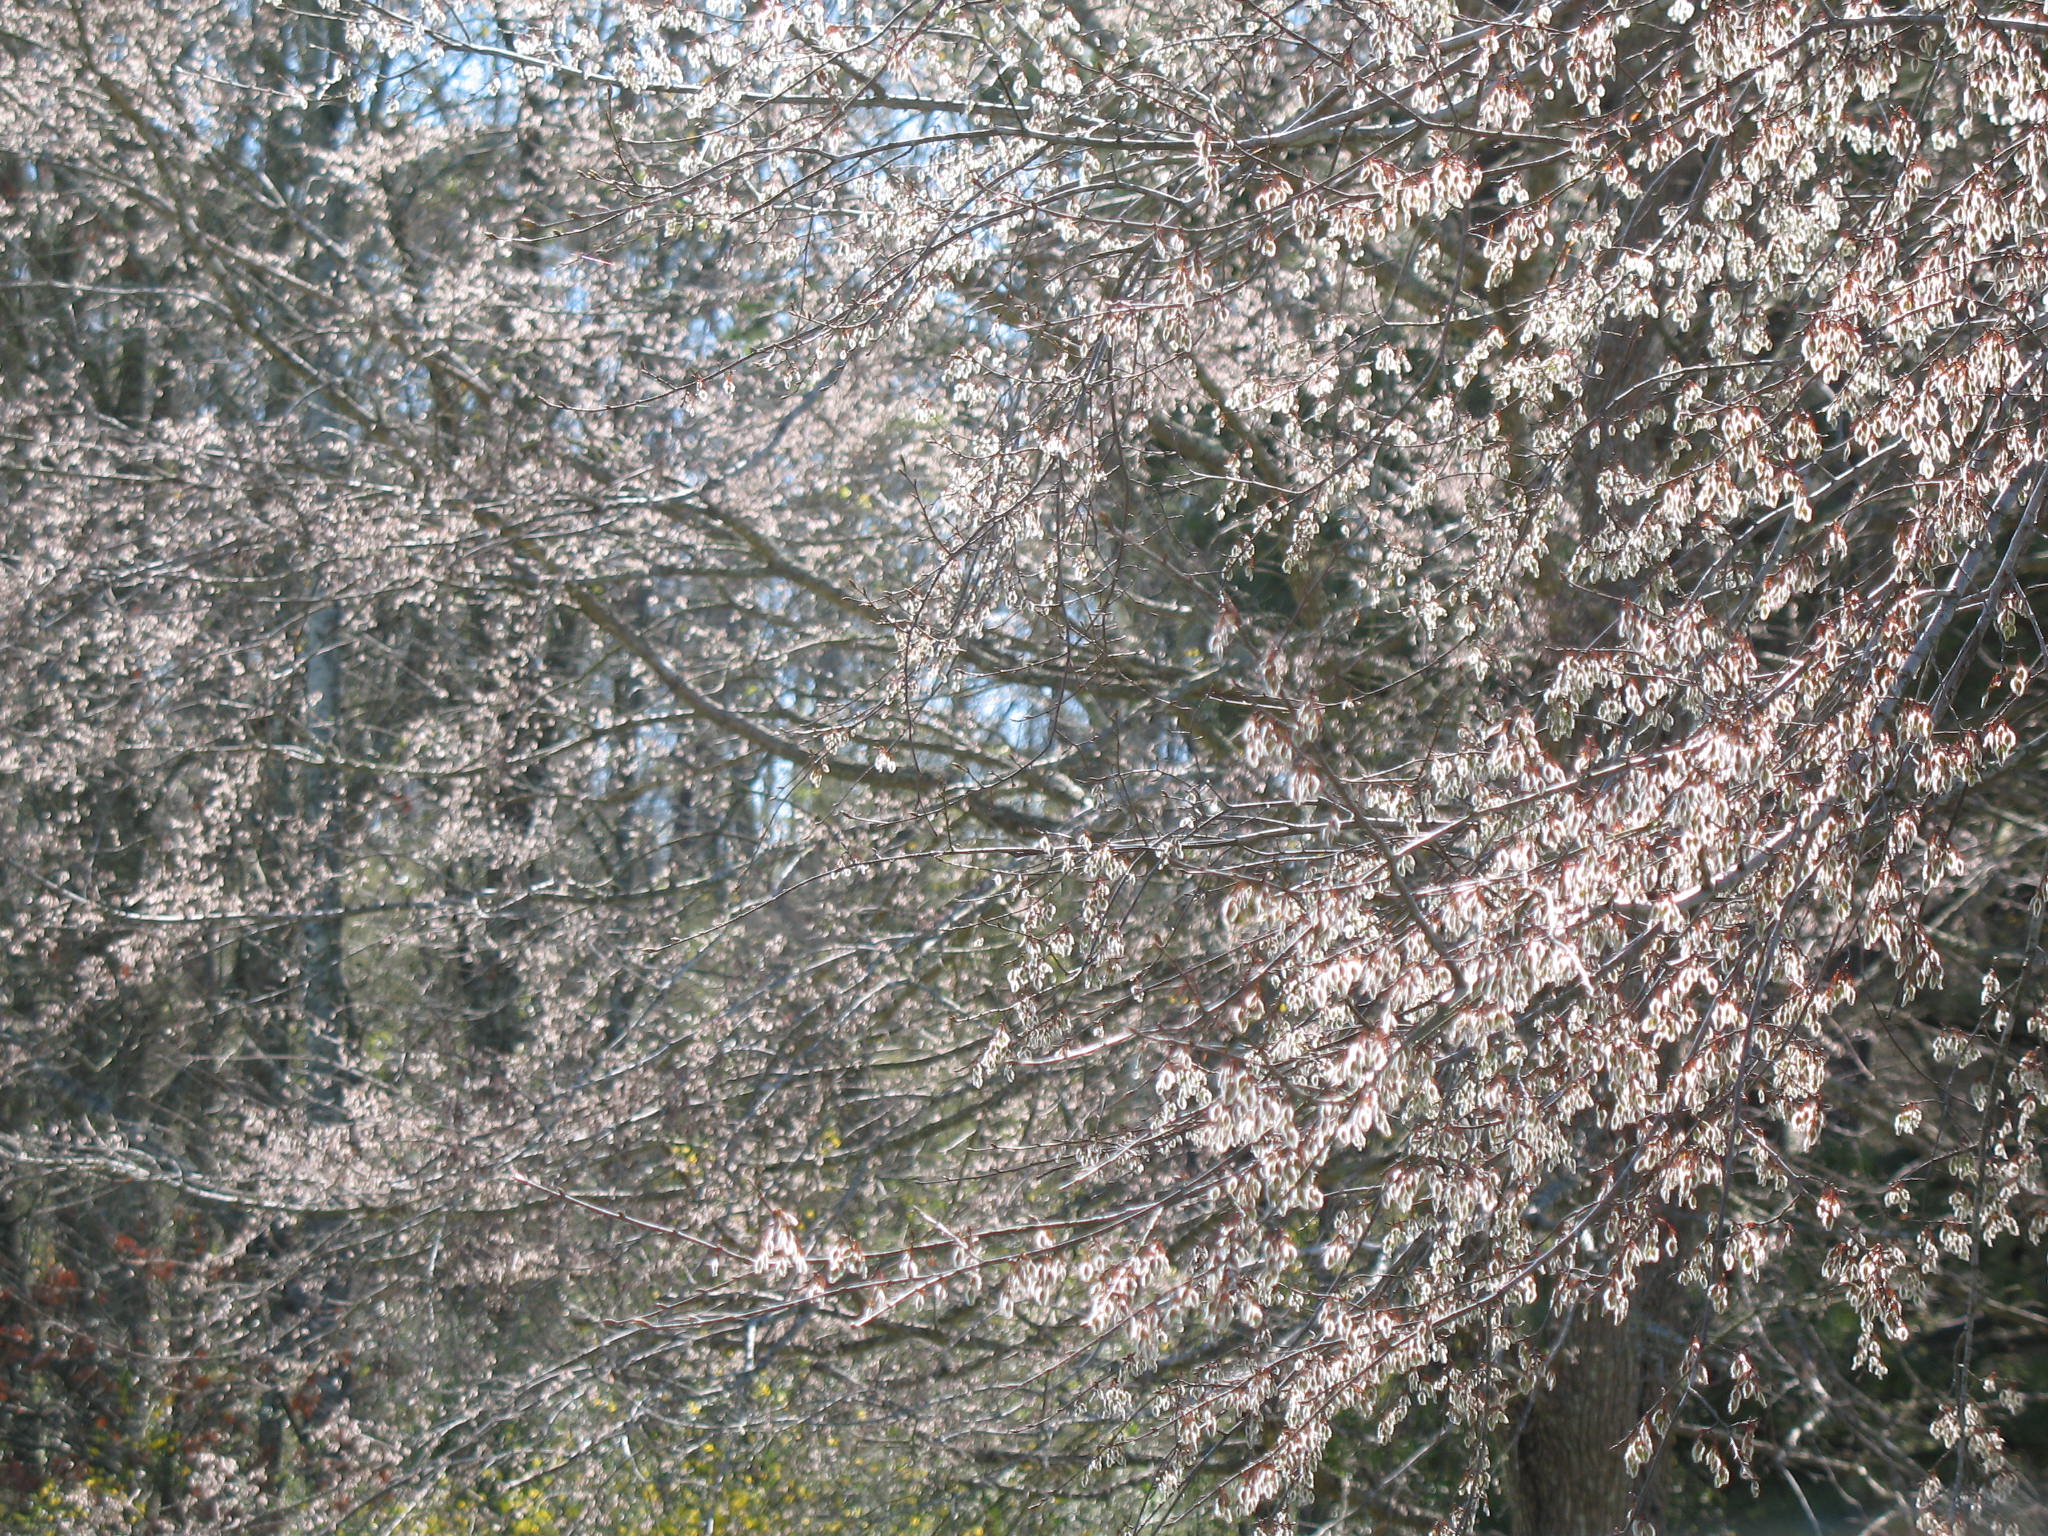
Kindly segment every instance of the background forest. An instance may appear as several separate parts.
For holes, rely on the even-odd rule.
[[[1051,1536],[1055,1533],[2015,1533],[2048,1530],[2048,1193],[2041,1172],[2048,724],[2030,687],[2048,573],[2048,12],[2030,0],[1075,0],[441,4],[433,0],[0,0],[0,1530],[422,1536]]]

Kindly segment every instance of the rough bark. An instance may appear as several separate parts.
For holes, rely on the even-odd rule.
[[[1672,1392],[1683,1353],[1683,1293],[1664,1270],[1644,1278],[1628,1317],[1618,1323],[1596,1309],[1579,1310],[1568,1322],[1549,1386],[1525,1403],[1515,1436],[1509,1482],[1511,1528],[1516,1536],[1617,1536],[1639,1518],[1657,1528],[1667,1456],[1654,1456],[1639,1475],[1631,1474],[1623,1449],[1644,1419]]]

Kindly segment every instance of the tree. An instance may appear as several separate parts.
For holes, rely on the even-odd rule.
[[[496,511],[521,496],[577,494],[576,400],[601,392],[634,323],[611,304],[589,367],[548,323],[603,270],[571,253],[541,264],[514,237],[610,158],[591,99],[491,87],[360,10],[93,3],[0,11],[6,145],[3,473],[13,511],[4,534],[0,802],[7,827],[4,1134],[9,1167],[0,1269],[0,1428],[13,1515],[87,1492],[148,1521],[208,1530],[322,1519],[400,1474],[407,1436],[525,1372],[551,1322],[552,1259],[504,1260],[492,1237],[537,1217],[478,1175],[534,1127],[505,1070],[522,1032],[547,1037],[566,1085],[612,1046],[570,1027],[579,1004],[630,985],[631,949],[590,949],[609,904],[648,901],[658,783],[628,799],[614,745],[643,727],[614,708],[607,663],[509,553]],[[688,312],[654,294],[647,325],[688,324]]]
[[[23,1510],[77,1487],[116,1490],[139,1523],[406,1529],[449,1507],[523,1518],[558,1459],[638,1500],[648,1463],[700,1493],[707,1447],[908,1475],[941,1506],[1026,1520],[1030,1500],[1089,1500],[1099,1522],[1596,1533],[1733,1515],[1723,1484],[1939,1532],[2038,1520],[2040,977],[2038,646],[2043,37],[2029,9],[1855,11],[1789,4],[951,6],[296,10],[79,0],[6,7],[6,541],[7,1223],[0,1424]]]
[[[2043,20],[2021,7],[1930,12],[1681,3],[1506,8],[1341,4],[1289,12],[1233,5],[703,9],[651,33],[628,87],[673,92],[692,128],[628,150],[621,210],[723,231],[750,271],[785,275],[764,333],[667,378],[677,390],[780,376],[796,421],[830,398],[931,398],[914,461],[851,550],[793,503],[855,423],[779,444],[781,480],[742,497],[718,469],[681,502],[702,529],[739,540],[843,634],[895,632],[900,666],[823,707],[788,758],[855,789],[786,812],[819,882],[879,857],[841,855],[842,820],[894,796],[902,849],[950,872],[922,922],[833,896],[802,920],[839,1060],[832,1099],[808,1078],[816,1025],[799,1013],[750,1118],[780,1098],[797,1141],[748,1158],[769,1207],[744,1241],[721,1204],[691,1219],[693,1286],[662,1319],[839,1369],[898,1330],[914,1391],[971,1379],[994,1399],[963,1422],[955,1386],[939,1410],[996,1456],[1031,1382],[1060,1446],[1168,1457],[1185,1489],[1270,1528],[1337,1519],[1343,1498],[1398,1499],[1434,1471],[1445,1529],[1510,1514],[1527,1530],[1605,1532],[1657,1519],[1673,1464],[1889,1502],[1927,1531],[2023,1525],[2036,1497],[1993,1420],[2025,1403],[2035,1287],[2018,1244],[2039,1239],[2036,712],[2027,701],[2039,566]],[[980,1085],[884,1086],[973,1050]],[[1383,1462],[1353,1444],[1360,1419],[1396,1441]],[[576,59],[574,36],[533,34],[527,52]],[[774,1010],[792,1009],[793,977],[767,969]],[[825,970],[835,952],[860,956],[867,984]]]

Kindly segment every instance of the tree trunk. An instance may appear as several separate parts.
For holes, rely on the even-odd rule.
[[[1624,1449],[1644,1417],[1673,1395],[1684,1350],[1683,1294],[1663,1265],[1642,1277],[1629,1316],[1619,1324],[1598,1308],[1583,1308],[1571,1318],[1550,1386],[1524,1404],[1509,1471],[1510,1524],[1515,1536],[1613,1536],[1630,1531],[1632,1519],[1642,1518],[1657,1526],[1666,1456],[1655,1456],[1639,1476],[1629,1472]]]
[[[305,626],[305,684],[307,737],[316,757],[305,773],[305,815],[313,830],[316,876],[309,894],[315,911],[303,924],[304,983],[311,1096],[316,1118],[331,1119],[340,1116],[341,1068],[347,1007],[343,963],[342,885],[338,795],[335,770],[326,760],[337,750],[341,707],[342,663],[341,608],[330,600],[309,613]]]
[[[1610,1536],[1626,1527],[1633,1505],[1634,1485],[1623,1460],[1622,1447],[1636,1428],[1642,1375],[1635,1327],[1585,1315],[1575,1319],[1551,1386],[1529,1402],[1514,1449],[1512,1508],[1515,1536]]]

